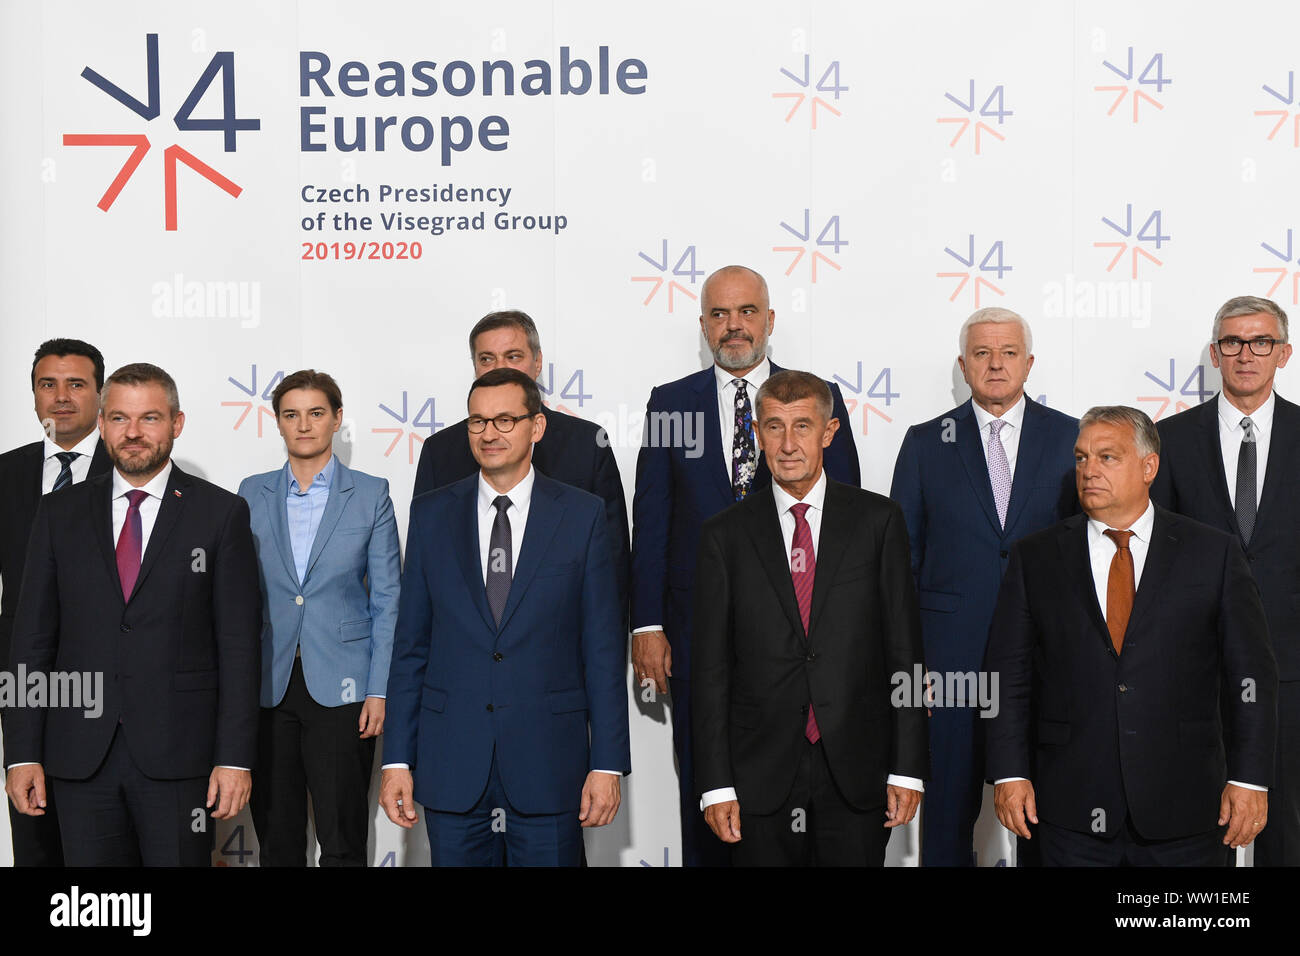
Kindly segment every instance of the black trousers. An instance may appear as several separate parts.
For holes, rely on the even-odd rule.
[[[1042,866],[1176,866],[1221,867],[1228,866],[1235,851],[1221,843],[1227,827],[1217,827],[1204,833],[1181,838],[1157,841],[1144,839],[1133,827],[1128,817],[1117,834],[1109,838],[1094,834],[1072,831],[1040,820],[1035,832],[1035,841],[1040,843],[1041,862]]]
[[[729,847],[717,838],[705,822],[699,806],[699,797],[694,784],[690,696],[690,681],[669,677],[671,701],[670,709],[673,727],[673,744],[678,766],[679,807],[682,841],[682,866],[725,867],[732,865]]]
[[[1300,681],[1285,681],[1278,684],[1278,730],[1274,781],[1268,795],[1268,820],[1264,829],[1254,840],[1254,866],[1300,866]]]
[[[59,819],[64,859],[68,867],[139,866],[210,866],[214,823],[206,804],[209,776],[166,781],[147,777],[133,762],[126,740],[127,730],[119,724],[101,767],[85,781],[59,778],[56,782],[61,808]]]
[[[310,792],[321,866],[366,866],[370,811],[368,792],[377,738],[360,739],[358,725],[363,702],[326,707],[313,700],[305,683],[300,659],[295,659],[291,679],[280,705],[260,712],[258,765],[254,773],[250,807],[259,844],[261,866],[306,866],[307,797]]]
[[[885,828],[885,806],[863,811],[845,801],[834,781],[821,742],[801,746],[798,769],[791,792],[784,805],[773,814],[746,814],[744,799],[740,799],[741,841],[732,845],[733,866],[883,866],[890,830]]]

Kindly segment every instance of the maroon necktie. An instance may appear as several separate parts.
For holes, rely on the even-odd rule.
[[[139,508],[141,503],[148,495],[145,491],[136,489],[126,493],[129,505],[116,547],[116,559],[124,600],[129,601],[138,576],[141,564],[142,540],[142,526]]]
[[[804,515],[810,506],[806,503],[801,502],[790,507],[795,520],[790,564],[792,579],[799,611],[806,638],[808,633],[815,573],[815,556],[810,528]],[[805,735],[809,742],[815,744],[821,738],[812,705],[810,701],[805,729]]]

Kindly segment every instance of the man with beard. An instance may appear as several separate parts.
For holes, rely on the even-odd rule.
[[[98,424],[114,470],[42,499],[34,521],[13,635],[11,668],[48,675],[54,667],[83,684],[79,701],[52,699],[10,711],[4,727],[8,793],[18,811],[38,817],[44,813],[47,774],[57,781],[63,851],[68,866],[202,866],[210,864],[211,822],[234,817],[248,801],[258,728],[260,605],[257,564],[246,502],[237,496],[182,471],[170,458],[185,421],[172,377],[156,366],[141,363],[122,367],[105,381]]]
[[[702,816],[694,783],[690,726],[690,637],[697,552],[703,521],[770,484],[771,475],[755,444],[752,399],[769,376],[782,370],[765,356],[775,317],[764,278],[749,267],[731,265],[712,273],[702,285],[700,327],[716,363],[709,368],[653,389],[648,402],[645,436],[638,458],[634,499],[631,609],[633,669],[636,681],[652,680],[660,694],[671,688],[674,749],[678,762],[683,861],[685,865],[727,865],[728,848],[712,835]],[[833,416],[842,424],[825,452],[824,467],[830,478],[857,487],[860,483],[860,469],[844,402],[837,385],[829,384],[833,397]]]

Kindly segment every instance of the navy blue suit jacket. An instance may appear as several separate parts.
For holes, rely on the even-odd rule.
[[[410,764],[416,800],[433,811],[466,812],[474,806],[487,784],[494,748],[500,776],[513,807],[521,813],[577,813],[586,776],[592,769],[631,772],[625,676],[626,646],[601,499],[536,473],[518,564],[499,628],[494,624],[483,582],[477,523],[478,474],[418,497],[412,502],[395,640],[389,675],[383,762]]]
[[[723,463],[715,369],[711,367],[652,390],[647,406],[647,424],[637,464],[633,512],[631,628],[661,624],[671,645],[673,677],[689,680],[693,593],[701,528],[705,520],[735,503],[730,474]],[[827,476],[846,485],[860,486],[860,467],[847,411],[838,386],[830,382],[835,416],[841,424],[823,457]],[[756,448],[758,465],[750,493],[769,487],[771,478],[763,453]],[[680,436],[685,422],[696,447],[686,448],[683,441],[665,441],[668,432],[656,422],[673,422],[674,435]],[[783,370],[774,362],[770,363],[772,374]],[[677,414],[670,420],[655,416]],[[702,439],[695,422],[703,425]]]
[[[1027,396],[1005,528],[1000,528],[977,421],[970,400],[936,419],[908,428],[897,458],[890,495],[903,509],[910,537],[912,566],[916,578],[927,667],[944,671],[975,671],[981,667],[997,596],[1013,542],[1077,512],[1073,450],[1077,438],[1078,420],[1032,401]]]

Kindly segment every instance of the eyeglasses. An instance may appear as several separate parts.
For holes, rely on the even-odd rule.
[[[1249,344],[1250,350],[1255,356],[1266,356],[1270,354],[1276,344],[1284,344],[1282,340],[1264,337],[1245,340],[1235,337],[1226,337],[1215,342],[1222,356],[1235,356],[1241,353],[1244,344]]]
[[[468,417],[467,428],[470,433],[477,434],[483,433],[489,420],[492,422],[498,433],[505,434],[511,432],[518,422],[534,417],[528,414],[518,416],[502,415],[491,419],[475,416]]]

